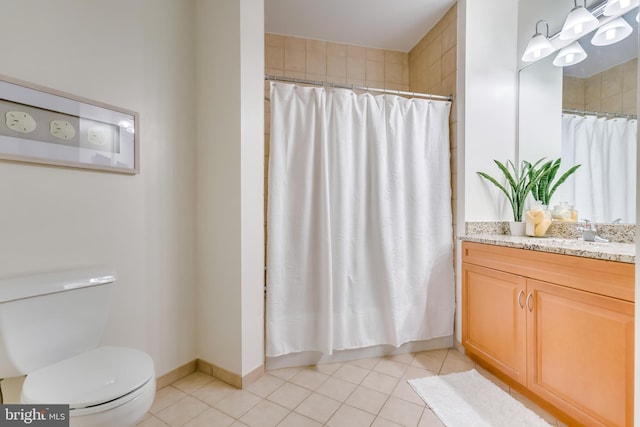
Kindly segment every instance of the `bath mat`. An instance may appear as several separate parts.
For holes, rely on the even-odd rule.
[[[469,371],[441,376],[436,376],[410,380],[408,382],[411,386],[447,427],[511,427],[515,426],[524,427],[549,427],[549,424],[532,411],[513,398],[503,390],[480,374],[473,368]]]

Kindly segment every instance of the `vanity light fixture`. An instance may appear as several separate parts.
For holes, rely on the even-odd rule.
[[[547,21],[541,20],[536,23],[536,32],[529,42],[525,51],[522,57],[522,61],[527,62],[537,61],[551,54],[554,50],[549,40],[549,27]],[[546,27],[546,35],[544,35],[538,31],[538,25],[543,22]]]
[[[624,39],[632,33],[632,28],[623,17],[618,17],[599,28],[596,32],[591,41],[592,44],[596,46],[604,46],[613,44]]]
[[[560,50],[553,62],[554,65],[560,67],[568,66],[576,64],[582,61],[587,58],[587,54],[577,40],[569,45]]]
[[[586,9],[586,0],[584,0],[584,6],[577,6],[577,0],[574,0],[574,7],[569,14],[566,19],[559,36],[560,40],[574,40],[590,32],[598,27],[599,23],[598,19]]]
[[[620,15],[625,13],[638,5],[638,0],[608,0],[603,12],[603,15],[608,16]]]

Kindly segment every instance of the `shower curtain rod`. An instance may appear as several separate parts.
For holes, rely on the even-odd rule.
[[[562,111],[563,113],[581,115],[585,115],[602,116],[607,117],[618,118],[637,119],[637,115],[617,113],[602,112],[590,111],[574,109],[563,109]]]
[[[385,94],[391,94],[403,96],[407,96],[417,98],[423,98],[448,101],[453,101],[454,97],[452,96],[447,96],[421,93],[388,89],[372,88],[367,86],[351,85],[347,84],[321,81],[317,81],[294,78],[276,76],[272,75],[265,75],[265,80],[281,82],[296,83],[315,86],[323,86],[335,88],[340,88],[354,90],[359,90],[369,92],[377,92]]]

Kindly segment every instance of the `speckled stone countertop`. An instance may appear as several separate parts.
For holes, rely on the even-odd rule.
[[[635,244],[629,243],[608,242],[604,243],[596,242],[587,242],[577,239],[562,238],[552,237],[544,238],[512,236],[501,234],[467,234],[458,238],[464,241],[482,243],[531,250],[606,260],[628,263],[635,263]]]

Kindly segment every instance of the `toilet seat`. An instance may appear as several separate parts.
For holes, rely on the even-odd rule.
[[[27,376],[22,389],[21,399],[23,403],[62,404],[69,404],[70,415],[84,415],[113,408],[135,399],[151,388],[155,389],[155,382],[153,360],[145,353],[135,349],[105,346],[97,348],[35,371]]]

